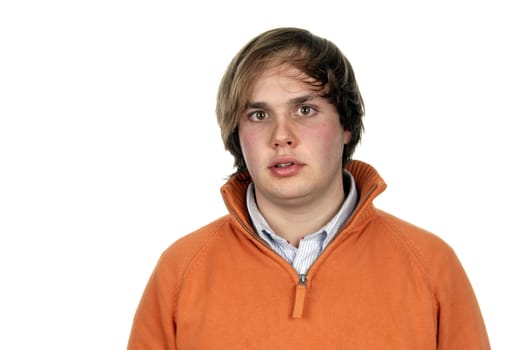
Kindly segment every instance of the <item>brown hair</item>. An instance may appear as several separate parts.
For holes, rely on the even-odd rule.
[[[364,103],[358,87],[352,67],[349,61],[336,45],[326,39],[317,36],[306,30],[295,28],[277,28],[265,32],[259,35],[246,44],[231,61],[221,81],[218,92],[216,110],[218,122],[225,147],[234,157],[234,165],[239,172],[247,169],[242,153],[239,140],[238,125],[240,115],[245,111],[253,82],[269,63],[282,64],[288,64],[304,73],[315,81],[311,84],[326,93],[324,96],[336,107],[342,126],[351,133],[351,140],[344,148],[342,161],[343,165],[351,158],[356,146],[360,140],[363,128]]]

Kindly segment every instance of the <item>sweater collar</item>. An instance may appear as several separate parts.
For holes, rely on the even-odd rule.
[[[354,176],[357,188],[360,195],[353,217],[351,221],[351,226],[364,224],[371,213],[375,210],[372,201],[381,193],[386,189],[386,184],[376,170],[370,165],[364,162],[356,160],[352,160],[347,164],[346,169]],[[222,187],[221,191],[224,202],[230,214],[235,218],[237,223],[252,235],[255,231],[250,220],[245,198],[250,183],[252,182],[247,171],[233,175]]]

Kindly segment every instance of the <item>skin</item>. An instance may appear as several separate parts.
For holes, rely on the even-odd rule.
[[[342,173],[342,158],[343,146],[350,141],[350,132],[343,129],[336,108],[311,85],[312,79],[294,68],[283,64],[266,69],[253,84],[247,110],[243,114],[239,123],[239,139],[244,158],[255,187],[255,194],[258,207],[273,230],[296,247],[303,236],[314,233],[327,223],[337,212],[344,200]]]

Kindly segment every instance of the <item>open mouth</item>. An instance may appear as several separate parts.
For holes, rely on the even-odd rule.
[[[273,166],[276,168],[284,168],[294,165],[294,163],[292,162],[288,162],[286,163],[278,163],[275,165]]]

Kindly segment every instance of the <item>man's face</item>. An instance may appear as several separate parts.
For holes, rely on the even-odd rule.
[[[267,69],[254,83],[247,108],[239,120],[239,139],[244,158],[255,187],[258,204],[270,202],[274,205],[296,206],[319,203],[343,191],[341,166],[343,147],[350,139],[350,133],[341,126],[339,116],[334,106],[308,83],[314,80],[295,69],[285,65]]]

